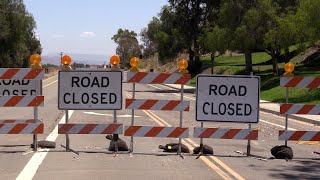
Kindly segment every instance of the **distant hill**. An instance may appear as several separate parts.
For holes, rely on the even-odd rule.
[[[106,64],[109,64],[110,56],[104,55],[86,54],[67,53],[64,54],[68,54],[72,59],[72,62],[94,65],[101,65],[105,63],[106,61]],[[49,63],[51,64],[60,65],[60,57],[59,53],[54,53],[43,56],[42,57],[42,62],[40,63],[45,64]]]

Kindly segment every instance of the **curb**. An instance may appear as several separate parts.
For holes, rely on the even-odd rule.
[[[287,117],[298,121],[309,123],[317,126],[319,126],[320,125],[320,121],[315,120],[302,117],[294,115],[290,115]],[[262,108],[260,106],[260,110],[265,112],[273,114],[278,115],[280,116],[279,112],[273,110]]]
[[[185,89],[184,88],[184,92],[189,93],[193,93],[193,95],[196,91],[196,88],[192,87],[193,88]],[[172,86],[171,86],[167,84],[160,84],[162,85],[173,89],[180,90],[182,89]]]
[[[320,121],[315,120],[302,117],[294,115],[289,115],[288,117],[295,120],[308,123],[318,126],[320,126]],[[259,107],[261,111],[277,115],[280,115],[279,112],[272,110],[264,108]],[[194,88],[190,89],[185,89],[185,92],[190,93],[195,93],[196,91],[196,89]],[[173,89],[180,90],[180,88],[178,88],[165,84],[161,84],[168,87],[169,87]]]

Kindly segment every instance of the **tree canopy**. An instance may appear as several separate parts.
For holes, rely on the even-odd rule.
[[[122,60],[126,66],[129,66],[129,62],[131,58],[135,56],[139,56],[141,53],[141,49],[138,42],[137,38],[137,34],[133,31],[129,31],[128,29],[124,29],[124,30],[120,28],[117,32],[111,39],[118,45],[116,49],[116,53],[122,56]]]
[[[201,64],[199,60],[201,53],[222,54],[227,50],[244,52],[245,56],[245,72],[248,73],[252,71],[252,62],[251,53],[264,51],[270,55],[272,60],[274,74],[279,76],[278,62],[288,61],[289,47],[293,45],[299,45],[300,47],[317,42],[320,38],[320,1],[308,0],[168,0],[168,4],[163,6],[157,17],[153,17],[145,28],[141,30],[140,34],[143,45],[144,56],[158,55],[160,62],[165,63],[171,61],[180,53],[184,52],[189,53],[189,71],[193,74],[199,73],[201,69]]]
[[[41,47],[40,43],[35,34],[34,29],[36,28],[36,24],[34,20],[32,15],[27,11],[24,4],[22,0],[2,0],[0,3],[0,45],[0,67],[29,67],[29,56],[34,53],[38,53],[41,54]]]

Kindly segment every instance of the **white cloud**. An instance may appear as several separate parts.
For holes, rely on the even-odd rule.
[[[52,34],[51,37],[54,38],[63,38],[65,36],[61,34]]]
[[[95,37],[97,35],[93,32],[82,32],[80,35],[80,37],[89,38]]]

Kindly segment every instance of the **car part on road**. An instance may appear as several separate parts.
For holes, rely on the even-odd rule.
[[[202,154],[209,154],[213,155],[214,153],[213,148],[208,145],[203,145],[202,149]],[[196,146],[193,150],[193,154],[199,154],[201,151],[201,149],[199,145],[197,148]]]
[[[38,147],[43,148],[55,148],[56,147],[56,143],[51,141],[41,140],[39,141],[38,142]],[[31,144],[31,148],[35,147],[33,146],[35,145]]]
[[[110,151],[115,151],[115,144],[114,142],[118,143],[117,144],[118,151],[129,151],[129,149],[125,141],[119,138],[117,138],[117,139],[112,136],[114,135],[109,134],[111,135],[107,135],[106,138],[106,139],[110,140],[109,148],[107,149]]]
[[[163,149],[163,152],[178,152],[179,148],[179,143],[170,143],[168,144],[164,145],[166,146],[160,145],[158,147],[159,149]],[[181,152],[184,153],[190,153],[190,151],[186,145],[182,144],[181,145]]]
[[[272,155],[277,159],[286,159],[288,162],[288,160],[292,160],[293,158],[293,152],[291,148],[291,147],[284,145],[280,145],[282,146],[276,146],[274,147],[270,150]]]

